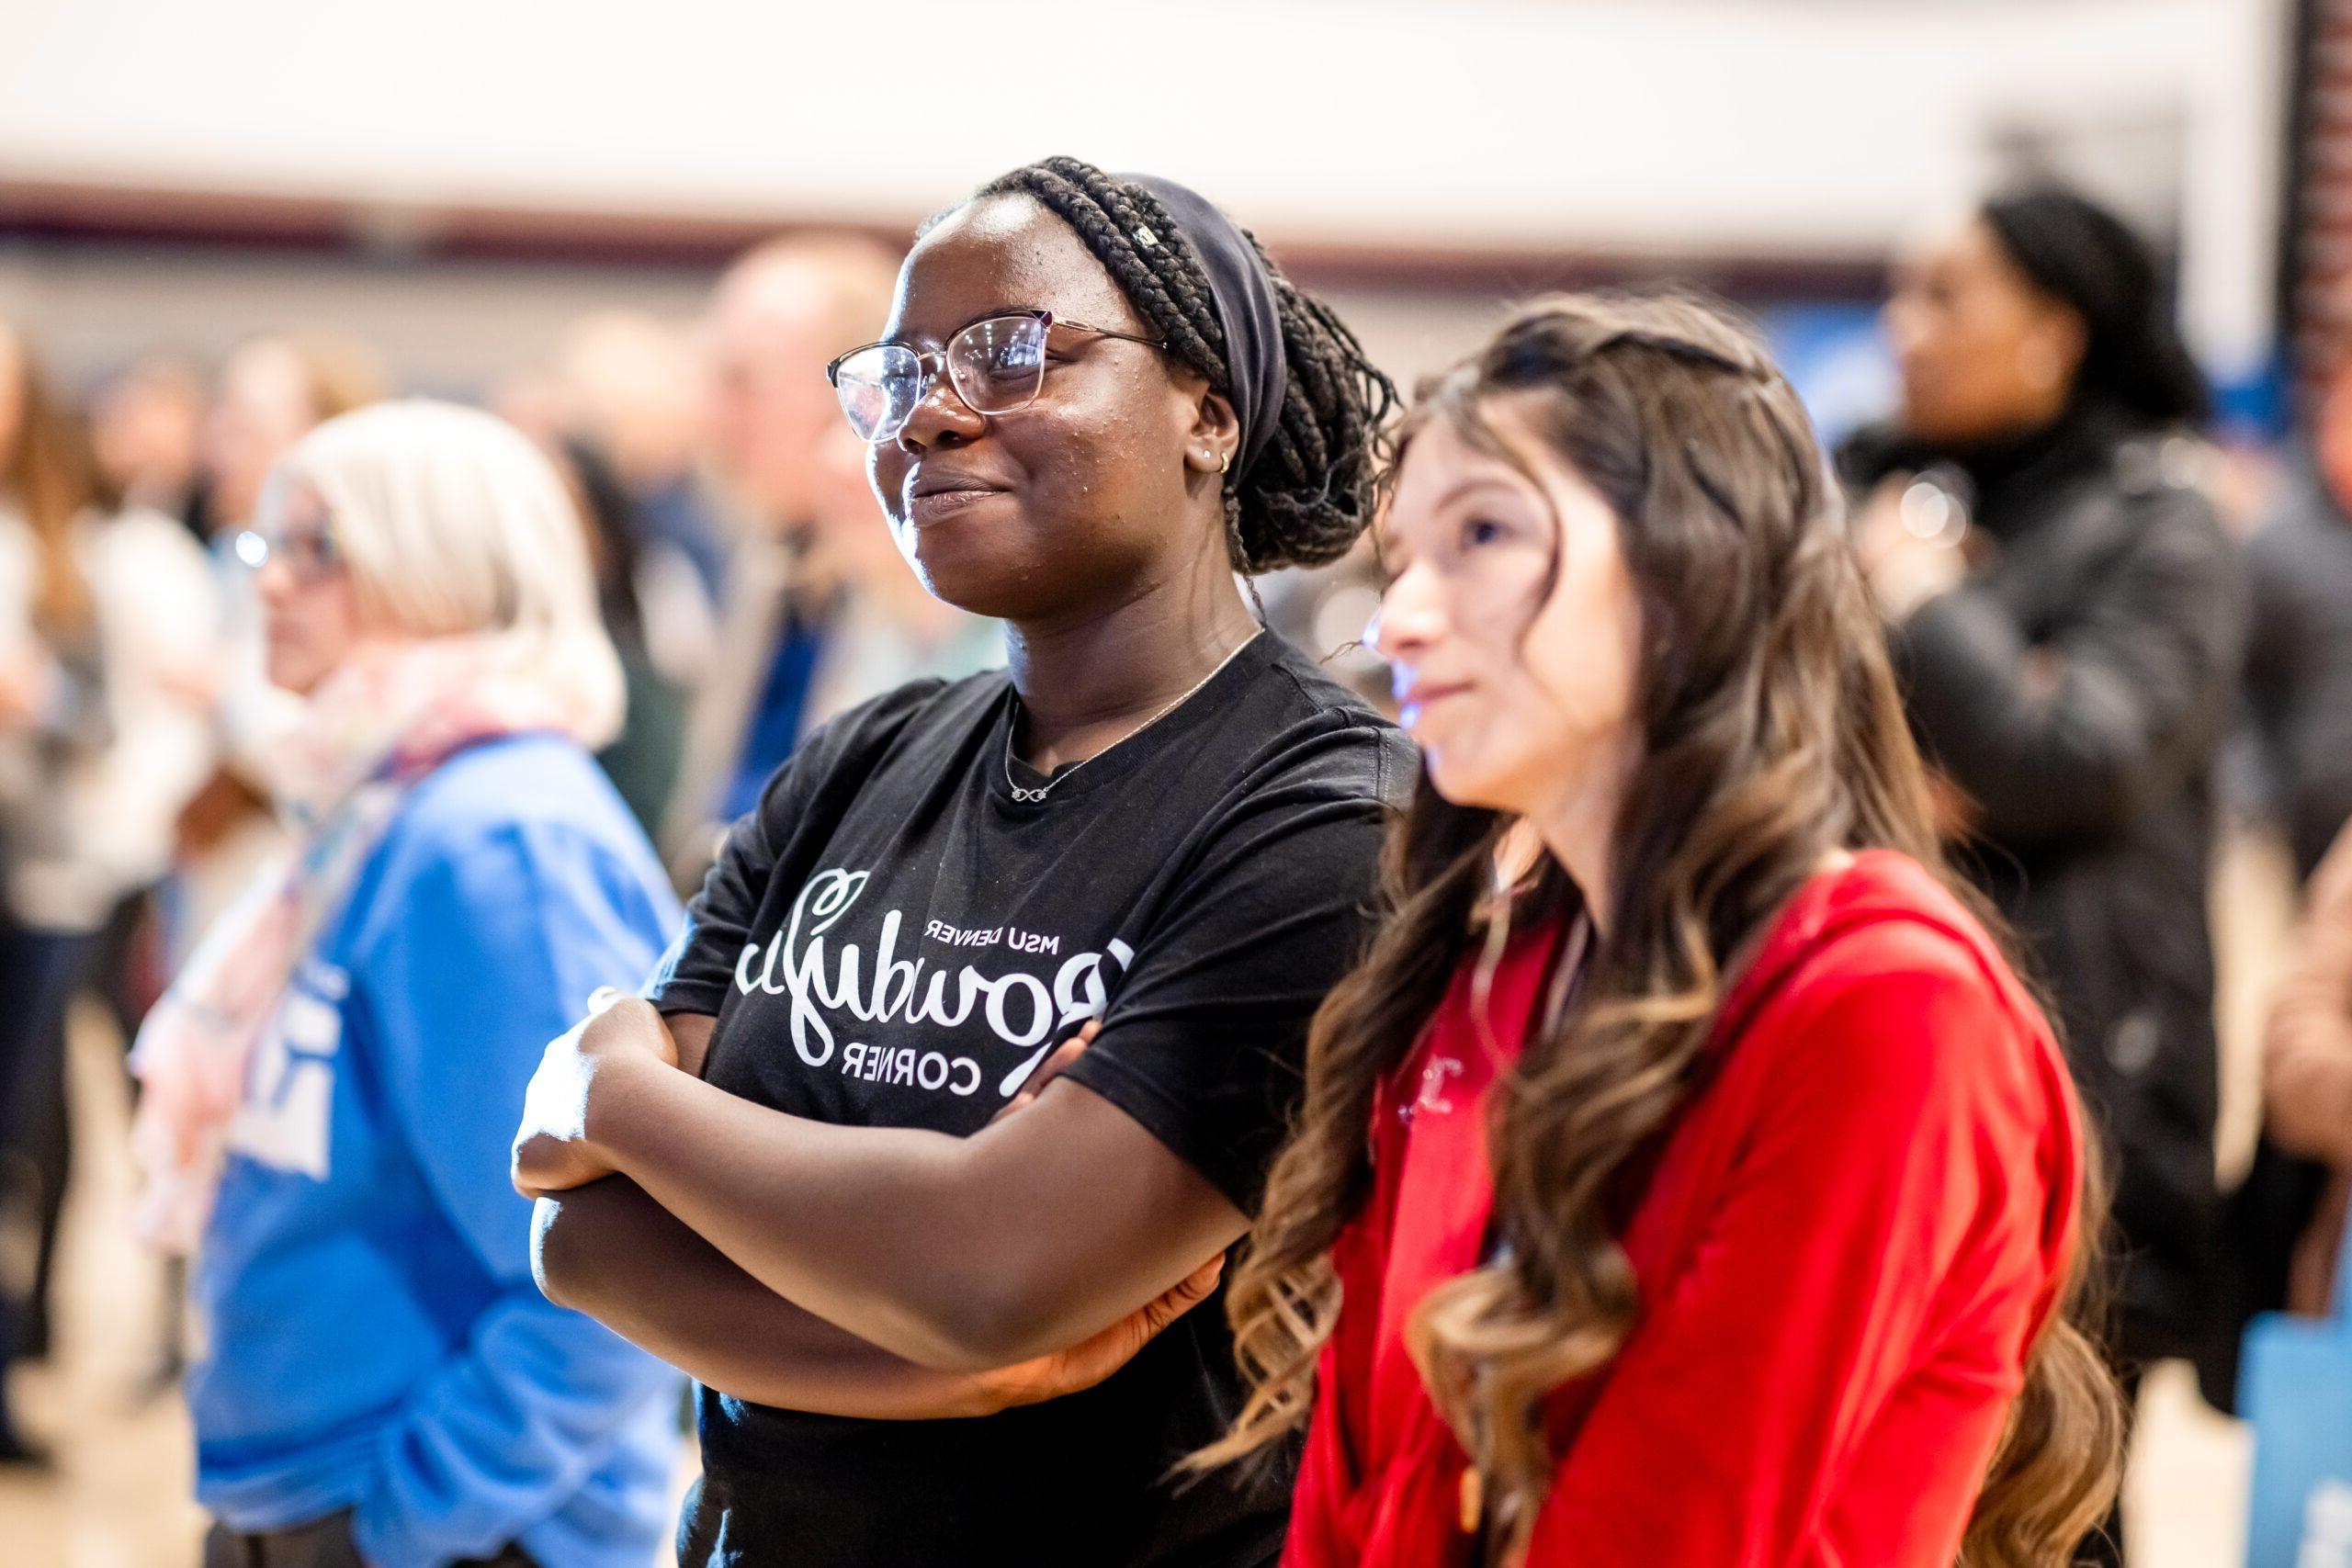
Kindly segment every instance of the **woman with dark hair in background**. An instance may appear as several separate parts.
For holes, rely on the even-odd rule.
[[[1196,1465],[1253,1454],[1312,1417],[1285,1568],[2052,1568],[2107,1505],[2120,1427],[2111,1382],[2068,1306],[2097,1227],[2079,1113],[2052,1034],[1938,849],[1926,782],[1802,405],[1749,333],[1689,299],[1572,296],[1535,302],[1426,394],[1404,429],[1383,555],[1392,573],[1374,634],[1429,773],[1389,852],[1391,914],[1375,947],[1315,1020],[1301,1132],[1279,1161],[1230,1301],[1238,1352],[1255,1387],[1234,1431]]]
[[[43,375],[25,335],[0,318],[0,1227],[28,1224],[38,1239],[4,1252],[33,1260],[28,1278],[0,1279],[0,1381],[15,1357],[46,1348],[46,1303],[70,1155],[63,1074],[67,1006],[96,965],[101,933],[123,902],[164,875],[175,817],[209,766],[210,743],[199,699],[175,684],[212,654],[216,609],[202,554],[177,525],[149,510],[122,508],[101,475],[80,422]],[[0,1388],[0,1460],[30,1452],[14,1430]]]
[[[2074,193],[2045,188],[1995,198],[1899,259],[1885,321],[1901,366],[1902,405],[1892,427],[1857,438],[1841,457],[1848,482],[1871,495],[1857,526],[1857,547],[1891,634],[1912,722],[1938,774],[1946,835],[1967,845],[1971,869],[2019,932],[2049,992],[2076,1078],[2116,1162],[2115,1361],[2128,1380],[2158,1357],[2211,1358],[2221,1337],[2214,1128],[2218,1105],[2213,962],[2205,901],[2216,819],[2209,775],[2228,718],[2247,626],[2239,558],[2196,479],[2208,390],[2177,334],[2152,254],[2120,220]]]
[[[199,541],[206,534],[207,485],[201,470],[202,439],[209,393],[209,376],[200,362],[166,349],[141,354],[108,378],[90,400],[91,440],[101,469],[127,502],[180,520]]]
[[[884,340],[842,354],[830,369],[899,547],[940,599],[1008,623],[1011,671],[910,685],[846,714],[799,747],[734,829],[647,1002],[623,1002],[548,1049],[517,1142],[517,1183],[546,1194],[539,1261],[546,1288],[698,1377],[704,1473],[681,1528],[680,1560],[693,1566],[987,1562],[1259,1568],[1278,1555],[1289,1506],[1285,1475],[1170,1477],[1230,1416],[1238,1390],[1220,1314],[1166,1314],[1210,1288],[1224,1250],[1242,1235],[1295,1096],[1307,1019],[1359,951],[1390,793],[1411,767],[1397,732],[1255,621],[1235,574],[1335,559],[1366,527],[1386,383],[1329,310],[1292,286],[1231,220],[1185,187],[1057,158],[1009,174],[930,226],[906,261]],[[1100,1032],[1017,1115],[1006,1108],[1090,1020]]]

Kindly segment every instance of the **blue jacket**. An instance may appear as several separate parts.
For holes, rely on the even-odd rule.
[[[535,1287],[529,1262],[530,1205],[509,1186],[508,1152],[527,1083],[546,1042],[575,1021],[596,986],[637,987],[680,914],[640,831],[583,751],[554,737],[525,735],[460,751],[416,785],[297,978],[254,1064],[193,1288],[210,1350],[190,1375],[201,1503],[234,1529],[280,1529],[351,1506],[360,1550],[374,1568],[434,1568],[519,1540],[540,1562],[571,1568],[646,1568],[666,1531],[670,1474],[678,1452],[678,1375],[586,1317],[548,1304]]]

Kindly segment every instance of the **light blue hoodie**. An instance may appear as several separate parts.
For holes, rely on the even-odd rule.
[[[209,1351],[190,1374],[201,1503],[233,1529],[278,1529],[351,1506],[359,1548],[373,1568],[435,1568],[517,1541],[549,1568],[646,1568],[669,1527],[668,1480],[677,1454],[678,1375],[588,1318],[545,1302],[528,1264],[531,1206],[510,1188],[507,1153],[542,1046],[578,1019],[595,987],[636,987],[681,917],[666,882],[621,801],[580,748],[550,736],[521,736],[464,750],[413,787],[257,1051],[193,1287]]]

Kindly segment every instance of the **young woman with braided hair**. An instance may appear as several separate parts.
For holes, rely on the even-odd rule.
[[[1552,1568],[2058,1568],[2111,1494],[2120,1420],[2112,1383],[2067,1310],[2094,1225],[2080,1111],[2050,1031],[1973,899],[1939,862],[1926,781],[1806,419],[1791,388],[1743,328],[1690,299],[1568,297],[1534,303],[1428,392],[1406,424],[1384,552],[1393,576],[1376,630],[1428,775],[1390,850],[1392,913],[1371,953],[1315,1020],[1301,1134],[1280,1158],[1228,1303],[1252,1392],[1234,1431],[1195,1462],[1213,1467],[1310,1426],[1285,1568],[1453,1568],[1474,1562]]]
[[[1287,1475],[1177,1479],[1177,1461],[1223,1430],[1240,1393],[1221,1313],[1183,1311],[1215,1286],[1295,1103],[1307,1020],[1367,939],[1380,841],[1414,763],[1402,736],[1253,621],[1235,573],[1332,559],[1365,527],[1388,386],[1331,313],[1291,286],[1231,220],[1181,186],[1057,159],[1012,173],[928,226],[907,260],[886,335],[829,367],[901,548],[942,599],[1007,623],[1011,671],[910,687],[854,712],[808,740],[737,826],[646,999],[619,1002],[548,1049],[515,1147],[517,1185],[542,1195],[538,1258],[545,1288],[698,1377],[704,1475],[680,1530],[685,1564],[1269,1564],[1282,1549]]]

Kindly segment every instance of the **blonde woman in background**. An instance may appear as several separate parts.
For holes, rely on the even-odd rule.
[[[529,1209],[506,1182],[507,1138],[543,1043],[582,1014],[594,989],[641,980],[679,913],[648,845],[589,755],[619,724],[621,673],[598,618],[581,528],[548,460],[515,430],[481,412],[413,400],[379,405],[322,424],[274,469],[243,556],[257,565],[268,677],[301,701],[301,717],[267,770],[293,840],[215,927],[143,1029],[134,1061],[147,1089],[134,1142],[152,1177],[143,1219],[154,1240],[199,1252],[193,1288],[212,1343],[189,1379],[200,1500],[216,1518],[206,1563],[433,1568],[461,1562],[643,1568],[662,1529],[677,1379],[596,1324],[542,1300],[529,1272]]]
[[[119,905],[164,873],[175,816],[205,775],[209,748],[203,712],[172,683],[175,671],[209,658],[214,632],[214,601],[201,553],[178,525],[148,510],[120,510],[98,472],[79,423],[42,376],[25,334],[0,318],[0,1225],[29,1228],[31,1269],[0,1283],[0,1368],[47,1338],[40,1321],[68,1161],[62,1071],[65,1008],[90,968],[101,931]],[[0,1460],[39,1457],[17,1435],[0,1397]]]

